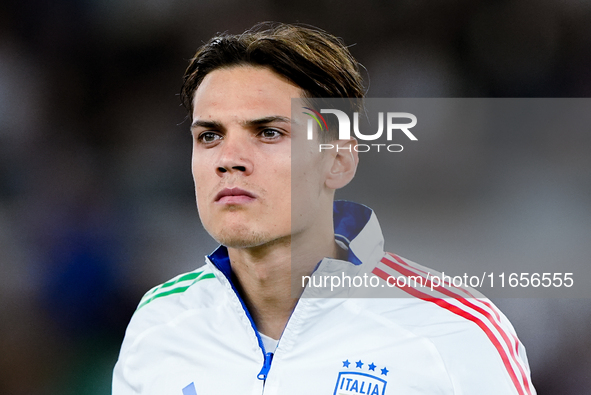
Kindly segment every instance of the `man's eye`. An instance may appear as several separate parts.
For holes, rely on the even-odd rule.
[[[211,143],[221,138],[222,137],[218,134],[213,132],[203,132],[205,133],[201,133],[198,137],[198,140],[203,143]]]
[[[260,132],[260,136],[266,139],[274,139],[280,137],[282,134],[278,131],[274,129],[264,129]]]

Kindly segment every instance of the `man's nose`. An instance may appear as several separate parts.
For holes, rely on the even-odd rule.
[[[243,131],[240,133],[227,133],[221,145],[220,154],[216,166],[216,171],[219,176],[222,176],[227,173],[238,172],[247,175],[251,174],[253,170],[253,157],[254,153],[252,147],[249,146],[249,134]]]

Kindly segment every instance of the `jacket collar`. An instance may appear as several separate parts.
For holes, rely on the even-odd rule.
[[[348,261],[355,265],[359,265],[366,262],[374,262],[382,258],[384,241],[380,226],[376,216],[372,209],[363,205],[348,201],[340,200],[334,202],[334,214],[333,218],[335,233],[335,239],[343,244],[348,250]]]

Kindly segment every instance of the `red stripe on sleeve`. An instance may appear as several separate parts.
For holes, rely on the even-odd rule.
[[[401,264],[426,276],[430,274],[416,267],[409,265],[405,260],[400,257],[396,255],[391,253],[386,253],[391,256]],[[476,299],[469,291],[463,288],[459,288],[452,284],[448,282],[443,282],[448,286],[455,288],[464,293],[470,297]],[[488,302],[484,301],[478,301],[484,304],[492,310],[496,316],[497,320],[500,320],[500,317],[497,311]]]
[[[482,329],[493,344],[497,350],[514,385],[520,395],[526,395],[512,367],[507,354],[497,338],[486,324],[482,320],[463,310],[458,307],[451,304],[442,299],[430,296],[407,285],[403,286],[399,286],[394,279],[382,270],[376,267],[371,272],[391,284],[395,284],[400,289],[422,300],[433,303],[455,314],[475,323]],[[532,395],[527,384],[527,380],[524,380],[526,388],[527,394]],[[459,297],[455,296],[456,300]]]
[[[515,355],[513,349],[517,347],[517,342],[513,346],[510,340],[507,336],[506,332],[502,329],[494,318],[490,314],[490,313],[475,305],[459,295],[454,293],[443,287],[437,287],[436,290],[441,293],[457,300],[461,303],[485,316],[500,334],[508,348],[510,352],[512,360],[514,361],[518,368],[525,386],[526,390],[530,393],[529,385],[524,370]],[[409,270],[386,258],[384,258],[380,261],[395,270],[407,276],[416,274]],[[431,281],[427,278],[424,286],[431,287],[432,285]],[[391,254],[397,261],[402,261],[401,257]],[[488,306],[492,309],[492,306]]]

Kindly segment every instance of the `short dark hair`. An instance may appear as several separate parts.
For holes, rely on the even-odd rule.
[[[206,75],[215,69],[246,65],[259,66],[268,68],[300,87],[305,98],[341,98],[360,99],[364,97],[363,81],[360,72],[360,66],[340,39],[318,28],[307,26],[265,22],[259,24],[239,35],[221,34],[213,38],[196,52],[184,74],[181,95],[182,103],[192,117],[194,94]]]

